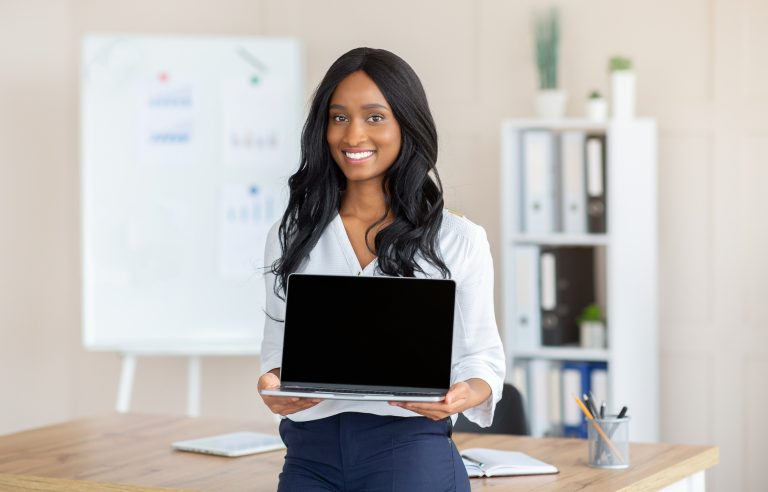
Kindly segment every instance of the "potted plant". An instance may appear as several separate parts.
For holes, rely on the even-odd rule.
[[[586,107],[586,116],[588,120],[596,122],[604,122],[607,118],[607,102],[598,91],[594,90],[589,95]]]
[[[535,23],[535,48],[536,62],[539,78],[539,90],[536,101],[537,115],[543,118],[562,118],[565,112],[566,96],[565,92],[558,89],[558,58],[560,33],[559,14],[556,8],[552,8],[543,13],[536,14]]]
[[[580,334],[580,345],[584,348],[596,348],[601,349],[606,348],[606,329],[602,311],[599,305],[593,303],[584,308],[579,318]]]
[[[631,59],[619,56],[613,56],[609,62],[609,69],[611,73],[612,102],[613,114],[613,118],[618,119],[632,119],[635,115],[635,102],[636,82]]]

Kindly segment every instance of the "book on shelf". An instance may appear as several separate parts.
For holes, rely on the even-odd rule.
[[[554,466],[536,459],[522,452],[497,450],[485,448],[472,448],[461,451],[461,455],[469,477],[485,477],[531,475],[548,474],[555,474],[560,471]]]

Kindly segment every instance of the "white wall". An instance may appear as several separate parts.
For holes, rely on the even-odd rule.
[[[441,136],[440,169],[447,188],[448,204],[486,227],[495,252],[499,249],[498,130],[502,117],[532,115],[535,80],[530,30],[530,9],[550,2],[495,0],[458,1],[282,0],[136,0],[129,2],[98,0],[0,0],[0,390],[0,434],[112,409],[119,370],[117,355],[85,353],[80,347],[78,180],[78,90],[79,36],[88,31],[108,32],[298,36],[306,42],[308,90],[317,82],[333,58],[360,44],[391,49],[409,61],[424,80]],[[589,89],[607,90],[606,61],[614,53],[633,57],[638,73],[638,113],[658,118],[660,131],[660,265],[662,438],[673,442],[720,444],[722,462],[709,476],[713,490],[758,490],[768,477],[762,461],[768,454],[768,422],[762,415],[768,404],[764,380],[768,372],[768,305],[762,297],[768,288],[767,166],[768,126],[764,117],[768,108],[768,3],[764,0],[586,0],[563,2],[562,86],[570,92],[569,114],[579,115]],[[255,392],[259,361],[248,359],[216,359],[203,362],[203,414],[229,416],[267,415]],[[163,359],[139,363],[133,407],[138,411],[183,413],[185,398],[184,361]]]

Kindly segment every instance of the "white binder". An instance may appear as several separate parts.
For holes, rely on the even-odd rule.
[[[562,179],[561,186],[562,193],[561,200],[561,208],[563,232],[577,234],[587,233],[587,222],[585,176],[586,172],[585,163],[585,133],[581,131],[566,131],[561,134],[561,175]]]
[[[540,359],[532,359],[528,362],[529,410],[531,436],[540,437],[551,434],[552,424],[549,419],[549,400],[550,394],[548,386],[548,382],[550,363],[549,361]]]
[[[595,404],[598,405],[603,401],[609,401],[608,394],[608,376],[606,368],[602,367],[593,367],[590,371],[590,381],[591,379],[590,387],[595,400]]]
[[[539,247],[532,245],[517,245],[513,251],[515,278],[514,315],[513,341],[516,349],[535,349],[540,346],[541,336],[539,289]]]
[[[525,232],[535,234],[543,234],[555,232],[559,229],[558,218],[559,218],[557,164],[555,149],[555,137],[550,131],[533,130],[522,132],[522,170],[523,222]]]

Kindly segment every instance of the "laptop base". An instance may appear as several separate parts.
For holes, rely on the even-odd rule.
[[[445,395],[412,395],[392,394],[348,393],[336,391],[332,392],[318,390],[308,391],[295,391],[288,389],[266,389],[258,391],[260,394],[270,396],[311,398],[345,400],[372,401],[440,402],[444,400]]]

